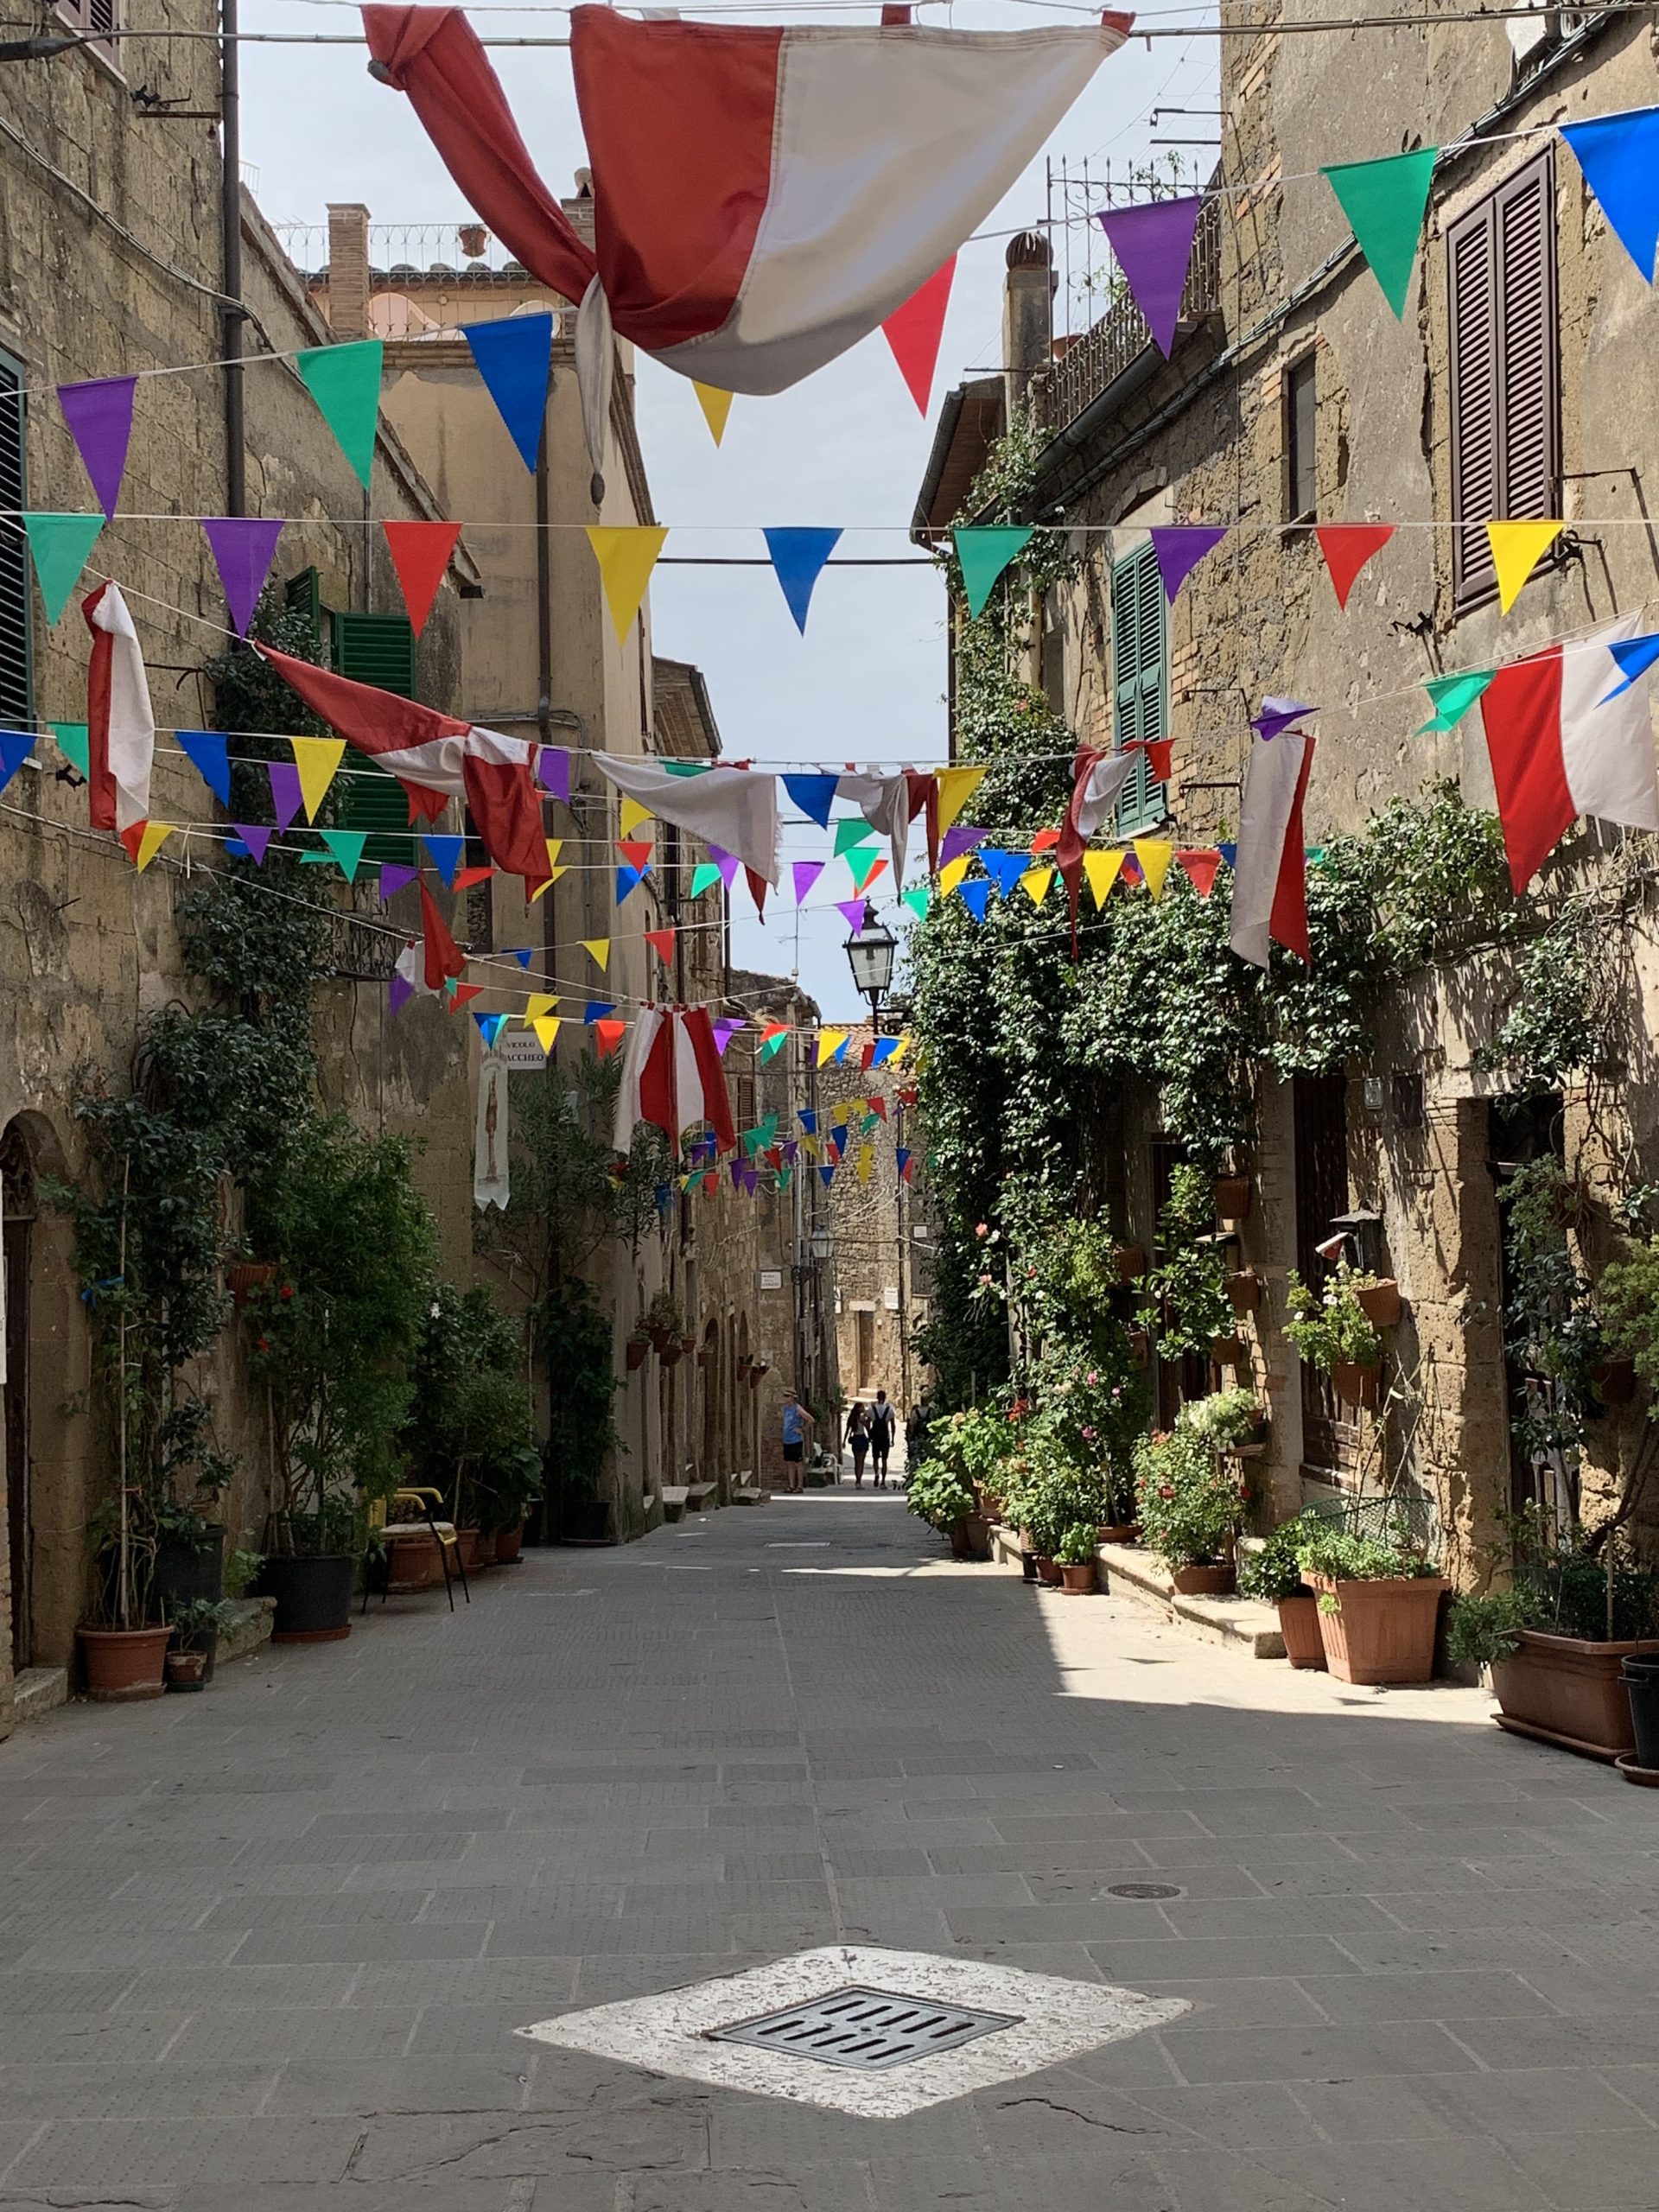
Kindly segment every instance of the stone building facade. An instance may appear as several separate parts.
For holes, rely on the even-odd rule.
[[[1234,834],[1253,715],[1268,694],[1317,706],[1305,834],[1311,849],[1446,780],[1473,809],[1496,806],[1478,713],[1428,734],[1425,679],[1506,662],[1643,607],[1655,589],[1643,491],[1657,372],[1643,338],[1651,296],[1552,125],[1650,104],[1655,54],[1648,25],[1608,11],[1483,28],[1466,22],[1293,38],[1261,10],[1259,32],[1223,40],[1221,148],[1172,357],[1166,361],[1127,302],[1058,353],[1028,302],[1051,283],[1039,239],[1011,248],[1006,372],[951,395],[916,512],[919,536],[944,528],[1012,410],[1028,405],[1046,436],[1028,517],[1079,530],[1079,574],[1031,612],[1029,673],[1084,741],[1121,743],[1138,677],[1174,748],[1168,786],[1133,789],[1118,828],[1201,845]],[[1577,893],[1605,908],[1596,958],[1607,1055],[1594,1073],[1525,1113],[1482,1056],[1516,989],[1516,955],[1503,950],[1421,971],[1380,1007],[1370,1055],[1335,1077],[1258,1084],[1253,1203],[1239,1249],[1266,1288],[1249,1334],[1252,1371],[1274,1412],[1268,1468],[1274,1509],[1394,1480],[1442,1525],[1448,1568],[1464,1583],[1482,1580],[1504,1514],[1554,1478],[1512,1446],[1498,1181],[1523,1121],[1584,1177],[1595,1198],[1575,1239],[1592,1271],[1616,1245],[1618,1198],[1654,1173],[1650,855],[1643,838],[1579,823],[1557,868],[1526,895],[1548,914]],[[1300,1366],[1281,1331],[1287,1273],[1319,1271],[1314,1247],[1338,1217],[1357,1214],[1365,1260],[1400,1281],[1407,1311],[1395,1344],[1395,1400],[1382,1417],[1350,1411]],[[1395,321],[1318,169],[1422,143],[1440,147],[1405,314]],[[1146,1089],[1122,1100],[1124,1142],[1111,1174],[1130,1240],[1150,1243],[1164,1146],[1158,1098]],[[1151,524],[1225,523],[1230,533],[1166,609],[1152,569],[1151,655],[1133,613]],[[1499,613],[1483,522],[1550,516],[1568,527],[1508,615]],[[1642,1409],[1612,1408],[1593,1422],[1579,1481],[1592,1519],[1627,1470],[1643,1433]],[[1396,525],[1340,611],[1311,526],[1314,520]]]

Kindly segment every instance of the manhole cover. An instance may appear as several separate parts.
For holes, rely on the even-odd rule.
[[[706,2032],[710,2040],[739,2043],[855,2070],[874,2071],[894,2068],[1020,2024],[1023,2016],[999,2014],[851,1986],[804,2003]]]
[[[1128,1882],[1109,1886],[1106,1894],[1121,1898],[1141,1900],[1166,1900],[1178,1897],[1184,1893],[1179,1887],[1154,1883]]]

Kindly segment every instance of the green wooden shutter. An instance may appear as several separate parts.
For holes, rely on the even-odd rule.
[[[1150,541],[1113,567],[1112,582],[1114,737],[1119,749],[1133,740],[1156,741],[1166,734],[1166,610],[1161,576]],[[1166,804],[1165,785],[1153,780],[1149,763],[1143,753],[1119,803],[1118,828],[1124,834],[1137,834],[1163,819]]]
[[[302,614],[308,623],[314,651],[320,651],[322,641],[322,607],[320,574],[314,565],[288,579],[283,591],[288,609]]]
[[[410,699],[416,693],[415,639],[408,619],[400,615],[338,612],[333,617],[334,666],[340,675]],[[415,865],[419,855],[416,837],[409,830],[408,798],[398,780],[358,753],[350,753],[344,766],[352,769],[340,816],[340,827],[372,833],[364,856],[371,862]]]

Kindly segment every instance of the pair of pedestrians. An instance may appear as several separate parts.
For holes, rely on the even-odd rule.
[[[867,1407],[861,1402],[855,1402],[848,1416],[845,1441],[854,1455],[855,1487],[861,1487],[867,1454],[873,1462],[874,1487],[887,1487],[889,1456],[896,1431],[896,1415],[884,1389],[878,1389],[874,1405]]]

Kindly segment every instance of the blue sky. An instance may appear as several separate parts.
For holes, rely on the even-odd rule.
[[[769,399],[736,398],[721,448],[715,448],[689,383],[642,358],[637,386],[642,442],[659,520],[683,527],[666,552],[762,553],[761,525],[841,525],[840,554],[900,556],[941,394],[965,373],[999,366],[1004,238],[969,243],[960,255],[929,421],[924,423],[879,333],[793,391]],[[660,568],[652,591],[655,650],[703,669],[728,756],[761,762],[938,761],[944,749],[944,591],[931,569],[836,569],[820,578],[805,637],[800,636],[768,568]],[[449,222],[468,213],[404,99],[368,78],[364,53],[347,47],[244,48],[244,157],[258,170],[257,198],[270,219],[321,223],[327,201],[364,201],[376,223]],[[1131,41],[1105,62],[1047,149],[1052,158],[1114,170],[1155,157],[1154,136],[1214,134],[1211,120],[1171,117],[1154,132],[1146,118],[1159,103],[1214,107],[1214,41]],[[738,888],[734,954],[746,965],[799,976],[831,1020],[861,1013],[842,949],[847,924],[828,900],[852,894],[845,863],[831,863],[798,918],[785,887],[762,928]],[[493,55],[530,148],[550,185],[564,192],[583,156],[565,54],[506,49]],[[963,0],[923,10],[918,20],[962,29],[1012,29],[1082,20],[1077,10]],[[287,0],[252,0],[242,17],[246,29],[343,31],[356,12]],[[983,228],[1001,232],[1039,221],[1047,208],[1044,160],[1038,160]],[[561,32],[563,17],[548,10],[499,10],[480,19],[485,31],[510,35]],[[830,840],[810,825],[793,822],[785,833],[785,860],[827,857]],[[779,10],[753,21],[812,20],[811,10]],[[838,10],[830,21],[864,19]]]

